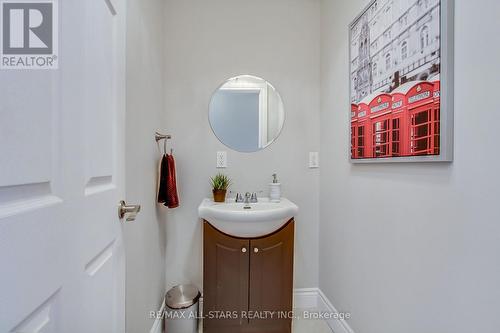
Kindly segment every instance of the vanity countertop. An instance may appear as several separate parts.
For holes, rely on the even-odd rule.
[[[260,237],[271,233],[279,229],[284,225],[298,213],[298,206],[286,198],[281,198],[280,202],[272,202],[267,198],[258,198],[258,202],[247,205],[244,203],[236,203],[233,198],[223,203],[216,203],[212,200],[207,198],[203,200],[199,206],[198,211],[200,218],[207,221],[219,230],[227,234],[237,237]]]

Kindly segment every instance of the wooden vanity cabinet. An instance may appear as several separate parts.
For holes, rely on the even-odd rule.
[[[204,316],[203,327],[205,333],[291,333],[291,318],[293,291],[293,262],[294,222],[292,218],[284,227],[270,235],[258,238],[245,239],[227,235],[217,230],[204,220],[204,258],[203,262],[204,274],[203,312]]]
[[[239,327],[243,322],[239,315],[235,318],[235,316],[225,316],[229,312],[237,311],[238,314],[248,309],[249,269],[249,240],[230,237],[220,232],[214,228],[208,223],[204,221],[204,271],[203,292],[204,332],[225,332],[224,328]],[[213,315],[228,317],[224,319],[209,319]]]

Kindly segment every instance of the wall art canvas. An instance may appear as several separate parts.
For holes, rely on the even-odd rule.
[[[453,118],[452,75],[453,56],[451,52],[453,39],[452,28],[452,5],[450,0],[373,0],[349,26],[350,64],[350,157],[352,162],[385,162],[452,161]]]

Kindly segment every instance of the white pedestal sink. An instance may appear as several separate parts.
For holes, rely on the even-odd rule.
[[[207,221],[220,231],[232,236],[246,238],[253,238],[267,235],[279,229],[288,221],[298,213],[298,206],[286,198],[281,198],[280,203],[270,202],[268,198],[259,198],[257,203],[250,203],[250,209],[244,209],[245,203],[237,203],[232,200],[222,203],[216,203],[209,199],[204,199],[198,209],[199,217]]]

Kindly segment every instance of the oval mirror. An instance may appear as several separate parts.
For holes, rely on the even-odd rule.
[[[254,152],[266,148],[280,135],[284,122],[284,108],[282,100],[276,89],[266,80],[251,75],[242,75],[229,79],[214,92],[209,107],[209,122],[214,133],[220,141],[231,149],[241,152]]]

